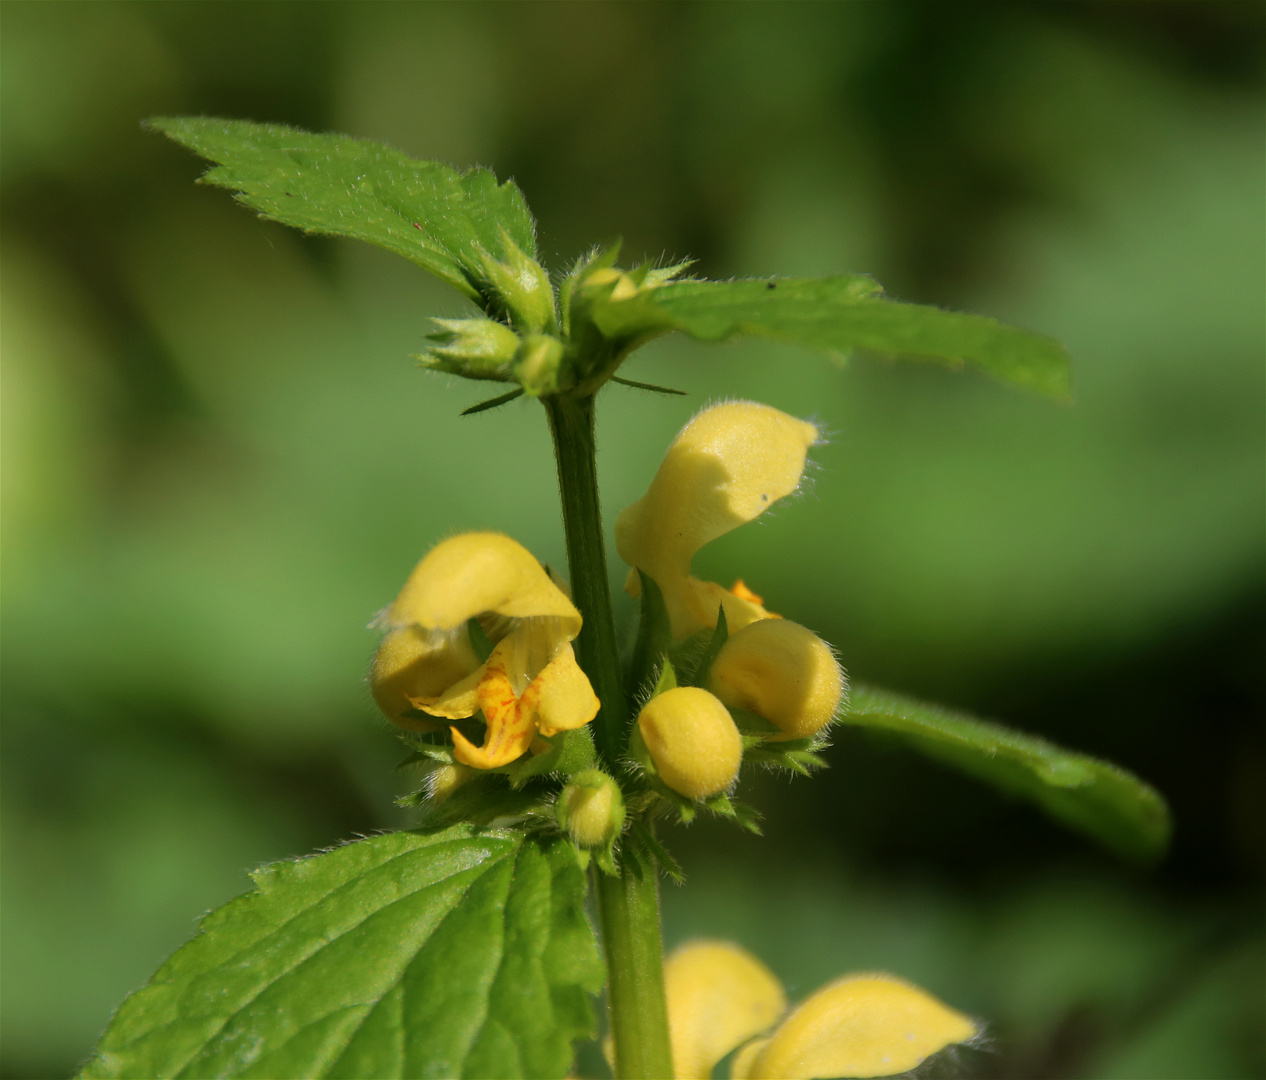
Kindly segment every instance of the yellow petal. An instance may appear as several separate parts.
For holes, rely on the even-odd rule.
[[[487,532],[474,532],[453,537],[438,544],[419,562],[384,617],[387,626],[395,628],[415,623],[426,629],[437,630],[459,627],[470,618],[489,612],[513,618],[557,616],[567,640],[574,640],[582,624],[579,613],[538,562],[526,549],[505,535]]]
[[[536,678],[523,696],[534,694],[536,699],[528,703],[535,709],[537,726],[542,735],[551,736],[560,731],[578,728],[594,719],[600,707],[600,703],[587,677],[577,663],[572,645],[566,644]]]
[[[919,988],[884,973],[847,976],[817,991],[788,1016],[755,1059],[748,1075],[755,1080],[830,1080],[834,1078],[884,1077],[906,1072],[945,1047],[972,1039],[978,1028],[968,1017],[951,1009]]]
[[[480,708],[478,693],[479,685],[485,673],[485,667],[481,665],[470,674],[433,696],[418,696],[409,698],[414,707],[433,716],[449,719],[467,718],[475,714]]]
[[[496,768],[510,763],[527,751],[537,734],[530,708],[524,707],[505,668],[502,645],[498,644],[487,662],[477,688],[478,702],[487,726],[483,744],[477,748],[455,727],[450,729],[453,737],[455,759],[465,765],[480,769]]]
[[[456,710],[472,698],[488,724],[483,745],[477,748],[454,727],[455,758],[464,764],[484,769],[506,765],[526,752],[538,734],[548,735],[582,726],[594,718],[601,706],[588,679],[577,663],[570,643],[558,641],[560,619],[525,619],[497,644],[482,669],[433,703],[419,703],[419,707],[434,714],[446,707],[454,710],[445,714],[456,717],[471,715],[475,709],[463,713]]]
[[[673,952],[665,962],[664,975],[674,1067],[677,1080],[708,1080],[716,1063],[741,1043],[771,1026],[786,1009],[786,1000],[780,982],[761,962],[735,944],[718,941],[696,941],[685,944]]]
[[[806,451],[818,438],[817,427],[771,407],[749,402],[727,402],[705,409],[688,423],[671,445],[644,497],[624,510],[615,525],[617,549],[625,562],[643,570],[660,585],[672,620],[674,636],[681,638],[697,630],[682,593],[688,581],[691,561],[700,547],[763,513],[771,504],[795,491],[804,468]]]
[[[712,663],[708,677],[708,689],[729,707],[756,713],[781,729],[781,738],[808,738],[833,720],[846,688],[846,679],[829,646],[807,628],[787,620],[767,619],[752,623],[729,636]]]
[[[389,632],[383,639],[374,658],[370,675],[370,685],[375,701],[387,717],[400,726],[410,728],[431,726],[405,714],[415,707],[418,699],[434,698],[479,668],[479,662],[464,627],[452,633],[427,631],[417,626],[407,626]]]
[[[751,1041],[738,1050],[731,1062],[730,1069],[730,1080],[750,1080],[752,1075],[751,1071],[759,1055],[769,1043],[769,1038],[758,1038]]]
[[[653,698],[642,710],[638,718],[638,727],[661,780],[673,790],[691,799],[702,799],[719,793],[729,786],[737,776],[742,757],[742,739],[728,711],[716,697],[707,691],[697,687],[678,687]]]
[[[760,603],[726,589],[719,584],[689,577],[682,592],[690,620],[686,625],[689,633],[715,626],[718,620],[718,609],[724,607],[728,631],[732,633],[757,621],[778,617],[767,612]]]
[[[736,580],[734,584],[728,591],[736,597],[742,600],[746,601],[763,608],[764,601],[763,597],[757,594],[745,584],[742,578]],[[770,614],[770,617],[778,618],[779,616]]]

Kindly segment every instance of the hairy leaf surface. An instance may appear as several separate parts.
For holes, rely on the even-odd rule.
[[[1132,859],[1150,859],[1162,853],[1168,842],[1171,824],[1165,801],[1153,788],[1123,769],[1087,755],[1067,751],[1041,739],[999,725],[887,691],[853,683],[847,711],[841,716],[842,723],[886,731],[934,758],[954,766],[1019,797],[1035,802],[1054,818],[1099,840],[1106,846]]]
[[[253,874],[257,889],[206,916],[197,937],[174,954],[145,986],[120,1006],[83,1077],[251,1077],[358,1078],[563,1076],[571,1063],[571,1040],[593,1033],[591,993],[600,989],[605,974],[584,909],[585,883],[572,846],[562,841],[540,841],[512,831],[480,831],[461,824],[438,832],[399,832],[367,838],[323,854],[266,867]]]
[[[311,133],[285,126],[209,118],[156,118],[148,125],[217,164],[204,175],[204,182],[235,190],[237,199],[266,217],[306,231],[364,240],[405,256],[473,299],[480,297],[480,250],[501,257],[506,254],[501,229],[528,255],[535,255],[534,220],[514,182],[498,183],[489,169],[475,168],[463,173],[439,162],[417,160],[382,144],[337,135]]]
[[[889,300],[875,281],[862,274],[813,279],[769,279],[725,281],[673,281],[624,300],[606,299],[595,306],[595,320],[611,336],[678,330],[702,341],[720,341],[741,334],[758,335],[830,353],[847,354],[855,349],[944,362],[954,366],[968,363],[1000,379],[1063,400],[1069,393],[1069,362],[1064,348],[1051,338],[1000,323],[992,318]]]

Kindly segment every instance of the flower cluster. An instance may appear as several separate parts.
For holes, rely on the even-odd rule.
[[[743,739],[731,713],[752,714],[765,724],[769,741],[812,740],[834,719],[846,690],[846,679],[829,646],[808,629],[765,610],[763,599],[738,581],[730,590],[691,573],[694,556],[705,544],[752,520],[800,486],[808,449],[820,438],[816,426],[767,406],[746,401],[714,405],[695,416],[672,443],[644,497],[621,513],[615,527],[617,550],[632,569],[625,587],[635,596],[642,592],[642,574],[654,582],[662,597],[675,644],[699,636],[715,639],[723,621],[726,637],[705,670],[696,673],[696,686],[669,688],[646,703],[638,719],[638,730],[661,782],[688,799],[702,799],[724,792],[736,778],[743,755]]]
[[[716,651],[691,685],[667,685],[641,708],[636,728],[656,779],[686,800],[706,800],[732,786],[744,757],[745,743],[734,713],[766,726],[749,743],[813,740],[835,716],[847,684],[830,648],[810,630],[766,610],[760,597],[739,582],[730,590],[691,575],[692,559],[705,544],[759,515],[799,487],[808,449],[818,438],[817,427],[767,406],[733,401],[707,408],[692,419],[673,442],[644,497],[621,513],[616,524],[617,548],[631,569],[627,588],[638,595],[644,575],[658,588],[667,622],[668,650],[701,637],[709,637]],[[483,720],[479,744],[457,724],[450,725],[452,768],[431,785],[433,795],[451,790],[465,769],[494,770],[548,748],[551,736],[587,725],[601,706],[572,649],[583,620],[563,588],[527,550],[505,535],[478,531],[445,539],[423,558],[378,622],[386,631],[372,665],[370,683],[377,705],[399,727],[421,732],[438,730],[440,721]]]
[[[749,521],[798,489],[818,428],[765,405],[729,401],[696,414],[672,443],[644,497],[621,513],[615,527],[618,551],[631,568],[626,588],[642,598],[643,629],[657,644],[633,676],[655,686],[642,703],[630,738],[632,762],[608,762],[605,772],[584,729],[602,707],[572,648],[583,621],[563,585],[516,541],[495,532],[472,532],[443,540],[422,559],[378,622],[385,631],[369,675],[372,692],[383,713],[428,749],[428,799],[437,806],[471,781],[498,771],[511,773],[502,793],[532,780],[539,795],[525,812],[562,830],[607,873],[619,873],[614,850],[628,819],[655,804],[725,806],[744,758],[785,763],[817,746],[846,694],[846,679],[829,646],[809,630],[765,609],[763,599],[739,581],[731,589],[694,577],[691,563],[702,546]],[[728,942],[693,942],[673,953],[665,965],[665,988],[676,1077],[708,1077],[721,1058],[737,1050],[730,1075],[736,1078],[882,1077],[913,1068],[934,1052],[977,1036],[973,1022],[901,979],[879,974],[850,975],[816,992],[789,1013],[781,984],[760,962]],[[585,752],[567,759],[540,757],[568,733],[581,737]]]
[[[816,991],[789,1013],[782,985],[765,965],[735,944],[719,941],[692,941],[677,949],[665,962],[665,987],[675,1072],[678,1080],[706,1080],[723,1057],[738,1048],[731,1066],[731,1080],[807,1080],[830,1077],[881,1077],[908,1072],[937,1051],[978,1038],[978,1025],[919,988],[885,973],[850,974]]]

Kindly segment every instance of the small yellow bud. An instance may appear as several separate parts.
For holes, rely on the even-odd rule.
[[[805,627],[783,619],[763,619],[742,628],[729,637],[712,663],[707,680],[709,689],[727,706],[753,712],[777,726],[783,733],[776,738],[795,739],[811,737],[833,720],[846,687],[844,674],[827,644]]]
[[[622,271],[614,267],[602,267],[589,273],[583,278],[582,287],[599,287],[617,282],[625,275]]]
[[[623,796],[618,784],[608,775],[597,769],[588,769],[576,774],[559,795],[555,808],[557,820],[579,847],[594,848],[606,846],[623,829],[626,813]]]
[[[679,687],[667,691],[649,701],[638,716],[638,728],[661,780],[671,789],[691,799],[703,799],[725,790],[737,777],[742,755],[742,739],[726,707],[711,693],[698,687]]]
[[[535,396],[551,393],[558,388],[560,368],[564,354],[562,343],[556,338],[547,334],[534,333],[524,336],[514,363],[514,375],[528,395]]]
[[[464,765],[455,763],[442,765],[430,772],[425,779],[429,798],[435,803],[441,803],[447,800],[458,788],[478,774],[478,770]]]

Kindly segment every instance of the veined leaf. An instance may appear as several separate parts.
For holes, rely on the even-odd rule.
[[[527,255],[535,255],[535,223],[518,187],[509,181],[499,185],[490,170],[478,167],[463,173],[441,163],[417,160],[382,144],[331,134],[316,134],[285,126],[210,118],[155,118],[148,125],[217,164],[204,175],[204,182],[235,190],[237,199],[263,216],[301,230],[368,241],[410,259],[474,300],[481,296],[481,250],[502,259],[508,255],[501,230]]]
[[[583,907],[586,886],[572,846],[564,841],[539,841],[511,831],[483,831],[463,825],[436,832],[400,832],[371,837],[320,855],[266,867],[253,874],[257,888],[205,917],[200,932],[120,1007],[82,1077],[562,1077],[571,1064],[571,1040],[592,1033],[593,1013],[588,993],[600,989],[604,972]]]
[[[1170,835],[1170,818],[1164,799],[1149,785],[1121,768],[1087,755],[1068,751],[1046,741],[999,725],[883,690],[853,683],[847,710],[841,717],[842,723],[887,731],[932,757],[955,766],[1014,795],[1036,803],[1057,820],[1090,835],[1124,856],[1145,861],[1163,853]]]
[[[594,319],[609,337],[678,329],[702,341],[717,341],[748,333],[845,356],[854,349],[945,362],[955,367],[967,362],[998,378],[1064,400],[1069,393],[1069,362],[1064,348],[1053,339],[1003,324],[987,317],[898,302],[886,298],[878,284],[864,274],[813,279],[770,279],[725,281],[673,281],[622,300],[605,299],[595,304]]]

